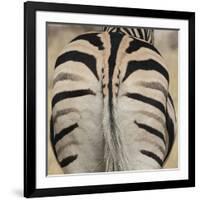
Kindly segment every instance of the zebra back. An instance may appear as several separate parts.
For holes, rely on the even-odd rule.
[[[154,44],[154,30],[150,28],[140,28],[132,27],[134,28],[130,27],[117,27],[105,26],[103,29],[103,31],[112,32],[117,32],[128,35],[132,37],[133,37],[143,40],[147,41],[149,43]]]

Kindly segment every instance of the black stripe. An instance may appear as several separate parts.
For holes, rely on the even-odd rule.
[[[96,95],[92,90],[88,89],[82,89],[82,90],[66,91],[59,93],[54,96],[52,100],[52,109],[56,103],[67,98],[72,98],[88,95]]]
[[[78,127],[78,124],[76,123],[68,127],[63,129],[58,133],[55,135],[54,144],[55,146],[57,142],[63,138],[63,137],[71,132]]]
[[[107,31],[109,28],[110,27],[105,27],[104,26],[103,31]]]
[[[110,116],[111,118],[110,119],[112,123],[112,108],[113,110],[112,105],[112,84],[113,74],[116,63],[116,59],[119,46],[121,41],[123,37],[123,35],[118,33],[112,33],[111,31],[110,36],[111,48],[111,52],[108,60],[109,68],[109,81],[108,85],[109,95],[109,102]]]
[[[117,32],[121,32],[119,26],[116,31]]]
[[[131,29],[132,35],[133,37],[137,37],[134,29],[135,28]]]
[[[98,81],[99,79],[97,72],[96,65],[96,60],[94,56],[93,55],[89,55],[89,54],[78,51],[71,51],[67,52],[59,56],[56,61],[55,68],[64,63],[68,61],[72,61],[81,62],[85,64],[92,72],[96,77]]]
[[[144,155],[149,157],[153,159],[162,167],[163,163],[163,162],[160,157],[157,156],[157,155],[152,152],[145,150],[141,150],[140,152]]]
[[[156,100],[142,95],[137,93],[128,93],[124,95],[126,96],[133,99],[140,101],[144,103],[149,104],[155,107],[165,114],[166,113],[164,105],[160,102]]]
[[[171,103],[174,110],[175,112],[175,108],[173,100],[170,94],[171,93],[168,93],[168,97],[170,102]]]
[[[174,135],[175,137],[174,128],[174,124],[168,113],[168,110],[166,113],[166,125],[168,134],[169,142],[168,147],[168,151],[165,157],[164,161],[168,158],[170,151],[171,153],[172,146],[174,142]]]
[[[157,71],[159,73],[169,82],[169,75],[166,69],[159,63],[154,60],[150,59],[149,60],[139,61],[129,61],[128,64],[126,71],[126,73],[122,81],[125,81],[129,76],[130,75],[136,71],[139,70],[148,70],[146,71],[152,70]]]
[[[118,33],[110,33],[111,50],[111,52],[108,60],[109,68],[109,82],[108,86],[109,90],[109,97],[111,97],[110,100],[112,103],[112,82],[113,74],[116,63],[117,52],[119,47],[119,45],[123,37],[124,36]]]
[[[73,42],[79,40],[85,40],[89,42],[91,44],[97,47],[98,47],[99,50],[103,50],[104,48],[103,43],[100,38],[101,37],[96,36],[100,33],[88,33],[90,34],[86,34],[80,35],[72,40],[71,42]]]
[[[59,162],[61,167],[65,167],[71,163],[75,160],[77,159],[78,155],[77,154],[75,155],[69,156],[65,158],[60,162]]]
[[[166,145],[166,144],[163,134],[159,131],[158,130],[151,127],[147,125],[142,123],[139,123],[136,121],[133,122],[140,128],[143,129],[149,133],[154,135],[158,137],[162,140],[165,145]]]
[[[144,39],[142,32],[140,28],[137,28],[137,30],[140,36],[140,39]]]
[[[151,44],[147,43],[147,42],[139,40],[135,38],[134,37],[134,41],[133,39],[129,44],[129,46],[126,50],[126,53],[131,53],[138,50],[139,49],[143,47],[150,49],[154,51],[160,55],[159,51]]]
[[[147,41],[148,41],[147,30],[148,29],[144,29],[145,39]]]

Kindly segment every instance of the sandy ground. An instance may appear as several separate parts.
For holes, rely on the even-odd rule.
[[[48,42],[48,68],[47,70],[48,76],[48,122],[49,122],[51,110],[51,100],[52,78],[53,70],[56,59],[58,55],[67,44],[71,40],[78,35],[88,31],[99,30],[103,29],[99,26],[83,26],[77,25],[55,24],[48,24],[47,28]],[[155,30],[155,45],[159,50],[165,59],[169,69],[170,77],[170,90],[175,106],[177,114],[178,112],[178,32],[170,30]],[[48,137],[48,165],[47,167],[48,171],[48,175],[57,174],[61,174],[63,173],[56,161],[51,147],[50,141]],[[167,161],[164,166],[164,168],[178,168],[178,136],[177,136],[171,153]],[[48,135],[49,137],[49,128],[48,130]],[[178,114],[177,117],[178,120]]]

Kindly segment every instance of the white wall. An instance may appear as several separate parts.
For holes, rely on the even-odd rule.
[[[2,0],[0,7],[1,8],[0,17],[1,22],[0,25],[0,53],[1,57],[0,64],[0,90],[1,94],[0,103],[0,117],[1,121],[0,136],[1,136],[0,143],[0,185],[0,198],[12,200],[13,199],[22,198],[23,182],[23,0],[12,0],[8,1]],[[115,6],[130,7],[172,10],[192,11],[196,12],[196,34],[196,52],[200,52],[200,40],[198,36],[200,35],[200,7],[197,0],[184,1],[172,0],[163,1],[159,0],[133,0],[118,0],[114,1],[102,0],[72,0],[70,1],[62,1],[62,2],[99,5]],[[181,199],[197,199],[199,191],[200,181],[199,170],[197,170],[196,175],[197,179],[196,184],[196,188],[146,191],[119,193],[109,194],[87,195],[67,197],[67,199],[85,199],[89,200],[96,199],[144,199],[172,199],[176,198]],[[196,64],[196,74],[200,74],[200,61],[197,55]],[[196,118],[200,120],[200,105],[196,104]],[[200,162],[199,153],[197,153],[196,159],[196,168],[200,168]],[[199,124],[196,130],[196,141],[200,141],[200,137],[198,133],[200,130]],[[200,93],[196,93],[196,102],[200,102]],[[200,145],[197,145],[196,152],[200,152]],[[198,78],[196,85],[200,85],[200,79]],[[58,199],[66,199],[66,197],[61,197]]]

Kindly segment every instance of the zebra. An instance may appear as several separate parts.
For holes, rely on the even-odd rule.
[[[174,104],[171,96],[169,92],[169,73],[163,57],[153,44],[153,31],[149,29],[137,28],[105,27],[104,31],[96,32],[88,32],[80,35],[73,39],[64,49],[56,59],[53,79],[52,112],[50,124],[50,138],[55,156],[64,173],[110,172],[115,171],[144,170],[151,169],[161,169],[168,157],[173,145],[176,132],[176,116]]]

